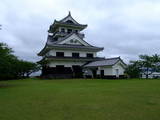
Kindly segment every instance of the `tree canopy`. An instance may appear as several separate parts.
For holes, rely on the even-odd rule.
[[[39,65],[35,63],[22,60],[20,60],[13,54],[13,50],[6,45],[7,44],[1,43],[0,44],[0,79],[12,79],[24,77],[29,77],[30,74],[34,72],[39,70],[40,68],[40,66]]]
[[[141,75],[139,74],[143,74],[147,77],[146,78],[154,72],[160,72],[160,55],[156,54],[151,56],[147,55],[141,55],[139,56],[139,60],[134,61],[130,61],[130,63],[127,68],[126,71],[127,74],[131,77],[137,77]]]

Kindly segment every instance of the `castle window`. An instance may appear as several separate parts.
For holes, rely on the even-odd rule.
[[[87,57],[89,58],[93,58],[93,54],[91,53],[87,53]]]
[[[70,43],[74,43],[74,40],[72,39],[71,38]]]
[[[78,41],[79,40],[74,40],[74,43],[77,43]]]
[[[61,28],[61,32],[64,33],[65,33],[65,29],[63,28]]]
[[[70,33],[72,32],[72,29],[67,29],[67,32]]]
[[[71,39],[70,42],[71,43],[77,43],[79,41],[75,39]]]
[[[56,57],[64,57],[64,52],[56,52]]]
[[[79,53],[72,53],[72,57],[77,58],[79,57]]]

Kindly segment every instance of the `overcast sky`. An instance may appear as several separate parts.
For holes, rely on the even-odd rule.
[[[0,0],[0,24],[2,24],[2,29],[0,32],[0,42],[4,42],[14,49],[16,55],[20,58],[26,60],[32,61],[36,61],[40,59],[36,54],[44,47],[46,40],[47,36],[47,32],[49,25],[53,23],[55,19],[59,20],[65,17],[70,10],[73,18],[82,24],[88,24],[87,29],[83,31],[85,34],[85,40],[91,44],[100,47],[104,47],[104,51],[99,54],[100,56],[111,57],[120,56],[126,61],[136,59],[139,54],[160,54],[160,0],[77,0],[13,0]]]

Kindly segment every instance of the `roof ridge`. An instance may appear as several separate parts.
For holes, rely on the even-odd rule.
[[[80,25],[72,16],[70,10],[68,14],[68,15],[62,19],[57,22],[62,22],[64,20],[69,17],[71,17],[72,20],[73,18],[73,20],[76,24]]]
[[[120,59],[120,56],[118,57],[107,58],[104,60],[116,59]]]
[[[116,59],[120,59],[120,57],[115,57],[111,58],[106,58],[102,60],[92,61],[95,62],[100,61],[111,60]],[[94,46],[93,45],[93,47],[94,47]]]
[[[84,66],[87,67],[92,67],[105,66],[113,66],[117,63],[119,62],[117,61],[122,61],[123,64],[126,65],[120,58],[121,57],[113,57],[115,58],[110,58],[102,60],[94,61],[89,63]]]
[[[60,21],[55,20],[56,23],[64,24],[68,25],[72,25],[76,26],[74,25],[79,26],[87,26],[87,24],[79,24],[81,23],[76,24],[72,24]]]
[[[56,44],[48,44],[47,46],[51,48],[54,47],[68,48],[79,49],[77,48],[82,49],[82,48],[85,49],[89,49],[96,50],[100,51],[104,49],[102,48],[89,46],[84,46],[70,45]]]
[[[59,20],[60,22],[67,18],[67,17],[71,16],[70,11],[69,14],[65,17],[63,19]]]

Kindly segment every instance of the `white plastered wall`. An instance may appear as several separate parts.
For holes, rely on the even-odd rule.
[[[115,74],[116,76],[116,69],[118,69],[119,73],[119,75],[124,75],[125,68],[124,68],[122,64],[124,64],[120,61],[118,62],[114,65],[112,71],[114,76]]]
[[[80,66],[86,63],[84,62],[82,62],[78,61],[80,62],[76,61],[78,62],[74,61],[76,62],[72,61],[52,61],[54,62],[50,62],[49,65],[48,63],[49,67],[56,67],[56,65],[64,65],[64,67],[72,67],[72,65],[78,65]]]
[[[104,75],[113,75],[112,70],[112,66],[100,66],[102,67],[98,67],[97,74],[100,75],[100,71],[103,70],[104,70]]]
[[[98,67],[97,74],[100,75],[100,70],[104,70],[104,75],[116,75],[116,69],[118,69],[119,75],[124,75],[125,68],[124,67],[122,62],[120,61],[118,62],[113,66],[104,66]]]

